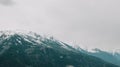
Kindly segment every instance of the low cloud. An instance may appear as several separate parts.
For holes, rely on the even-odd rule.
[[[5,5],[13,5],[15,3],[11,0],[0,0],[0,4]]]

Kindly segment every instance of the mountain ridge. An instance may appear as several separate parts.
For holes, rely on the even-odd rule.
[[[93,56],[103,59],[105,61],[115,64],[120,66],[120,53],[117,51],[112,52],[106,51],[96,48],[94,49],[91,50],[93,51],[89,51],[82,49],[79,50],[82,52]]]
[[[74,48],[70,46],[67,44],[55,39],[52,37],[49,38],[43,37],[39,35],[34,33],[34,35],[32,32],[32,35],[28,34],[19,34],[15,33],[9,34],[10,32],[6,34],[7,33],[0,35],[0,67],[41,67],[39,66],[44,67],[105,67],[119,67],[119,66],[103,61],[103,60],[96,57],[91,56],[87,54],[82,53]]]

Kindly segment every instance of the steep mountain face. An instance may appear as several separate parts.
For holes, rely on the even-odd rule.
[[[83,52],[90,55],[103,59],[105,61],[115,64],[120,66],[120,53],[118,52],[111,53],[109,52],[103,51],[99,49],[93,49],[94,52],[89,52],[85,50],[82,50],[82,52]]]
[[[52,37],[46,38],[48,37],[43,37],[35,33],[21,34],[23,33],[15,33],[7,31],[8,32],[1,31],[0,34],[0,67],[118,67],[118,66],[108,63],[100,59],[83,53],[62,42],[57,40],[56,40]]]

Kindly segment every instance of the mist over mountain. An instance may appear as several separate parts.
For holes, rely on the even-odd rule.
[[[120,66],[120,53],[115,52],[113,53],[108,52],[100,50],[96,49],[98,50],[94,50],[98,52],[90,53],[89,51],[89,54],[100,58],[108,62],[113,63]]]
[[[109,63],[98,58],[81,52],[78,50],[72,47],[67,44],[55,39],[52,37],[44,37],[38,34],[32,32],[28,33],[15,32],[7,31],[1,31],[0,34],[0,67],[120,67],[111,63]]]
[[[79,48],[80,51],[87,54],[100,58],[105,61],[111,63],[116,64],[114,65],[119,65],[120,67],[120,51],[118,50],[112,51],[114,52],[106,51],[102,50],[97,48],[93,49],[90,51],[83,49]]]

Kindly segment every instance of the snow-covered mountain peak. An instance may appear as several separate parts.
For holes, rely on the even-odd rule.
[[[2,41],[7,40],[11,42],[12,41],[13,43],[13,40],[15,45],[22,44],[23,42],[24,41],[32,44],[33,45],[40,45],[45,46],[50,48],[54,47],[53,48],[55,47],[62,48],[69,50],[72,50],[72,47],[58,40],[51,36],[42,36],[38,34],[33,32],[21,31],[0,31],[0,42],[4,42]],[[55,45],[50,45],[53,44]]]
[[[14,35],[16,33],[12,31],[7,31],[9,30],[5,31],[0,31],[0,35],[4,35],[3,34],[7,36]]]
[[[20,42],[19,39],[20,38],[24,39],[24,40],[32,43],[33,42],[38,43],[42,43],[40,42],[46,39],[46,38],[39,35],[33,32],[21,31],[10,31],[6,30],[8,31],[0,31],[0,41],[6,40],[7,39],[11,39],[9,38],[14,37],[14,39],[17,39],[15,40]]]
[[[32,32],[24,31],[12,31],[6,30],[4,31],[0,31],[0,36],[9,37],[14,35],[25,36],[30,36],[35,38],[38,37],[36,33]],[[40,38],[40,35],[39,36]]]
[[[9,31],[0,31],[0,41],[2,39],[6,39],[15,34],[15,32]]]
[[[120,49],[117,49],[113,51],[113,55],[118,54],[120,54]]]

